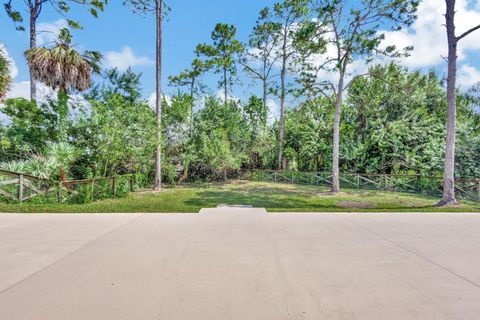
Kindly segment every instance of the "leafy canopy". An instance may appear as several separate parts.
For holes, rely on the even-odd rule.
[[[15,1],[15,4],[12,4],[13,0],[4,2],[4,8],[8,16],[13,22],[17,30],[24,31],[25,29],[24,22],[25,20],[19,3],[24,3],[27,7],[29,13],[36,20],[42,11],[44,5],[49,5],[53,7],[55,11],[59,12],[63,16],[70,12],[72,3],[86,6],[90,14],[95,17],[98,17],[99,11],[103,11],[106,4],[108,4],[108,0],[39,0],[19,1]],[[74,29],[81,29],[82,27],[79,22],[67,18],[67,22],[70,27]]]

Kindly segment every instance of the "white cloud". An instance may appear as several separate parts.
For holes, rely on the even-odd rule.
[[[224,102],[225,100],[225,94],[223,89],[219,89],[216,94],[217,97],[220,101]],[[233,102],[232,101],[236,102],[240,102],[240,99],[237,97],[231,94],[229,94],[228,98],[229,102]]]
[[[335,58],[337,54],[337,50],[335,45],[332,40],[327,46],[325,53],[321,54],[317,54],[313,55],[307,59],[307,62],[312,65],[315,69],[320,68],[316,74],[318,82],[330,83],[336,88],[338,83],[339,77],[339,72],[335,68]],[[369,66],[365,60],[360,58],[356,58],[349,65],[347,69],[347,73],[345,77],[345,82],[347,83],[356,75],[362,74],[367,72]]]
[[[147,100],[148,105],[153,109],[155,110],[156,108],[156,93],[154,92],[152,93],[151,93]],[[167,95],[162,95],[163,99],[165,99],[169,105],[172,101],[172,100],[171,96]]]
[[[398,31],[382,31],[385,35],[385,41],[381,44],[385,46],[394,45],[400,50],[409,46],[415,47],[408,58],[403,57],[399,59],[400,64],[410,67],[417,68],[437,66],[445,62],[444,58],[448,52],[445,25],[445,3],[441,0],[423,0],[420,4],[418,10],[418,18],[411,27]],[[473,3],[466,0],[457,0],[456,26],[458,35],[478,24],[480,20],[480,1],[476,0],[476,6],[468,6]],[[480,50],[480,31],[476,31],[460,41],[458,48],[459,62],[466,62],[468,51]],[[478,76],[480,72],[471,65],[466,64],[459,69],[458,81],[461,86],[468,86],[479,81]],[[355,59],[349,67],[347,81],[354,75],[365,73],[369,67],[363,59]],[[334,46],[328,46],[325,54],[313,56],[310,61],[313,65],[320,65],[335,53]],[[321,70],[318,74],[318,80],[332,82],[335,86],[338,79],[338,73]],[[383,63],[392,59],[378,57],[372,63]]]
[[[445,5],[444,1],[438,0],[425,0],[420,2],[418,10],[418,18],[410,28],[398,31],[386,31],[384,45],[394,45],[398,48],[403,48],[409,46],[415,47],[410,56],[406,59],[402,58],[402,63],[410,67],[423,67],[434,66],[444,62],[443,57],[447,56],[447,42],[445,26]],[[477,0],[477,8],[469,6],[469,0],[458,0],[456,7],[456,31],[458,35],[478,24],[480,20],[480,13]],[[467,51],[476,50],[480,49],[480,32],[476,32],[463,39],[459,43],[458,49],[459,61],[466,60]]]
[[[467,89],[472,86],[480,82],[480,71],[470,65],[466,64],[462,66],[459,68],[457,76],[458,83],[462,88],[463,89]]]
[[[18,82],[13,84],[10,90],[7,94],[7,98],[30,98],[30,82],[28,81],[21,81],[23,82]]]
[[[267,100],[268,113],[267,122],[269,124],[273,124],[280,116],[280,105],[274,100],[270,98],[268,99]]]
[[[7,94],[7,98],[21,98],[30,99],[30,81],[21,81],[13,84],[11,90]],[[57,97],[57,90],[53,90],[49,88],[41,82],[36,82],[37,94],[37,101],[40,103],[45,103],[52,99],[55,100]],[[84,98],[82,94],[69,94],[69,104],[74,105],[78,107],[88,106],[89,104]]]
[[[106,53],[105,58],[105,65],[109,68],[117,68],[121,71],[125,71],[130,67],[142,66],[146,66],[153,65],[154,61],[148,57],[144,56],[136,56],[132,50],[129,46],[125,46],[121,51],[110,51]]]
[[[47,46],[54,42],[58,36],[59,33],[62,28],[68,28],[68,22],[64,19],[60,19],[53,22],[42,22],[37,25],[37,46]]]
[[[22,82],[17,82],[13,84],[11,90],[7,94],[7,98],[21,98],[30,99],[30,81],[20,81]],[[51,89],[47,87],[41,83],[36,83],[37,93],[37,101],[42,103],[48,101],[48,98],[56,97],[56,92]]]
[[[6,47],[3,43],[0,43],[0,51],[2,51],[8,62],[9,60],[10,64],[9,69],[11,78],[14,79],[17,77],[18,73],[18,69],[16,65],[15,60],[10,56],[8,51]]]

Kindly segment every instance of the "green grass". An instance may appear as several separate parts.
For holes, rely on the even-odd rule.
[[[339,195],[330,194],[326,187],[259,182],[233,182],[226,184],[195,184],[174,188],[167,188],[160,194],[145,192],[132,193],[125,198],[104,200],[93,203],[80,205],[50,204],[0,204],[0,212],[33,213],[88,213],[165,212],[173,213],[178,212],[198,212],[201,208],[214,207],[220,204],[232,205],[237,204],[253,205],[255,207],[264,207],[270,212],[358,212],[362,211],[433,212],[480,212],[480,203],[465,202],[454,208],[438,208],[434,206],[438,199],[422,195],[366,190],[346,189]]]

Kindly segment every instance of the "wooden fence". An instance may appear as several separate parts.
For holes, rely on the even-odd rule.
[[[111,197],[116,197],[119,192],[119,185],[123,191],[128,185],[128,191],[133,191],[137,188],[136,174],[120,175],[111,177],[70,181],[55,181],[34,176],[0,169],[0,195],[12,201],[21,203],[34,198],[42,198],[62,203],[70,201],[77,202],[86,202]],[[340,180],[342,187],[404,192],[419,193],[435,196],[441,196],[444,178],[418,175],[340,173]],[[306,172],[262,170],[249,170],[241,172],[240,178],[250,180],[317,185],[332,185],[332,173],[318,172]],[[458,198],[480,202],[480,179],[467,179],[457,178],[455,186]]]
[[[71,198],[80,197],[89,197],[93,200],[109,197],[113,197],[117,196],[120,183],[129,185],[129,191],[135,191],[135,174],[119,175],[111,177],[69,181],[57,181],[41,178],[26,174],[0,169],[0,195],[12,201],[20,203],[33,198],[45,198],[62,203]],[[85,192],[86,189],[91,192]]]
[[[441,196],[443,188],[443,178],[431,176],[395,174],[370,174],[348,173],[340,173],[340,182],[342,187],[404,192],[419,193],[435,196]],[[250,180],[317,185],[324,185],[328,186],[332,184],[332,174],[324,172],[307,172],[285,171],[263,170],[250,170],[242,172],[242,178]],[[457,178],[455,185],[457,197],[463,199],[480,202],[480,179],[467,179]]]
[[[14,201],[22,202],[38,196],[44,196],[51,192],[52,188],[52,181],[26,174],[18,173],[0,169],[0,195]]]

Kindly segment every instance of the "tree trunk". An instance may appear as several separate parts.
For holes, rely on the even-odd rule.
[[[30,49],[32,49],[36,48],[36,29],[37,9],[37,4],[33,5],[34,4],[30,4]],[[29,68],[30,80],[30,97],[32,101],[36,101],[36,84],[34,79],[33,74],[32,68]]]
[[[267,70],[267,60],[264,60],[263,63],[262,82],[262,91],[263,89],[262,95],[262,99],[264,111],[267,107],[268,89],[268,80],[269,74]]]
[[[161,84],[162,70],[162,33],[163,11],[163,0],[156,0],[155,5],[156,3],[155,13],[156,11],[156,139],[155,162],[155,167],[154,190],[160,192],[162,187],[161,184],[161,116],[162,88]]]
[[[457,43],[458,41],[455,35],[455,0],[446,0],[447,11],[445,16],[446,18],[446,23],[448,43],[448,68],[447,91],[447,110],[446,141],[444,171],[444,182],[443,199],[436,205],[441,206],[453,205],[457,203],[455,196],[455,179],[454,175],[455,167],[455,151],[456,129],[456,74],[457,52]]]
[[[68,103],[68,94],[66,88],[62,85],[59,90],[57,94],[57,100],[58,126],[59,136],[58,138],[59,142],[68,142],[68,133],[67,131],[69,110]]]
[[[190,87],[190,95],[192,98],[193,100],[194,96],[195,80],[195,78],[192,78],[192,81]]]
[[[279,140],[278,163],[278,170],[283,170],[284,168],[283,164],[284,130],[284,124],[285,120],[284,115],[285,109],[286,87],[285,79],[286,77],[286,67],[287,63],[286,52],[286,41],[285,39],[283,50],[283,54],[281,74],[281,82],[280,105],[280,112],[279,135]]]
[[[188,165],[184,165],[183,173],[182,174],[177,183],[179,185],[186,181],[188,178]]]
[[[267,103],[268,93],[267,80],[263,80],[263,89],[262,100],[264,111],[267,107]]]
[[[228,94],[227,77],[227,69],[224,67],[223,71],[224,75],[224,96],[225,106],[229,105],[228,104]]]
[[[335,107],[335,111],[333,133],[333,141],[332,164],[332,184],[331,191],[337,193],[335,192],[340,192],[339,167],[340,145],[340,125],[342,106],[343,101],[344,81],[345,73],[344,68],[340,73],[340,77],[338,85]]]

